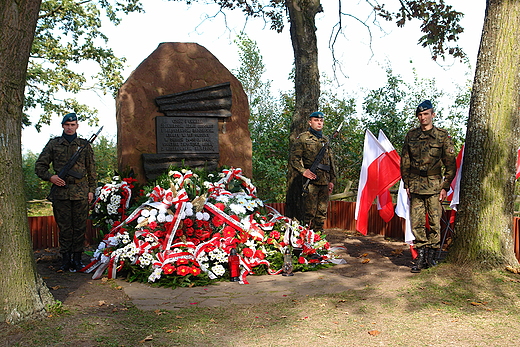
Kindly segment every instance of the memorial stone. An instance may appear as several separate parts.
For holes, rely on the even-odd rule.
[[[118,164],[120,171],[130,167],[136,172],[141,183],[154,178],[171,165],[177,166],[204,167],[211,170],[223,165],[241,168],[246,175],[252,176],[252,146],[248,128],[249,108],[246,96],[239,81],[205,48],[195,43],[162,43],[153,53],[138,66],[121,88],[116,100],[118,135]]]

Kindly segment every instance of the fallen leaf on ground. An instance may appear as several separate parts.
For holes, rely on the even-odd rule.
[[[477,306],[484,305],[487,303],[483,302],[471,302],[470,304],[474,306]]]
[[[359,258],[367,257],[368,255],[368,253],[365,253],[361,255],[360,254]]]
[[[363,259],[361,263],[364,264],[371,262],[370,261],[370,259],[368,258],[364,259]]]
[[[392,250],[391,254],[394,256],[402,255],[403,251],[403,249],[395,249],[393,250]]]
[[[99,300],[101,301],[98,301],[98,305],[101,306],[107,303],[103,300]]]
[[[50,288],[53,290],[57,290],[61,288],[58,284],[57,286],[54,286]]]
[[[369,334],[372,336],[378,336],[381,332],[376,330],[375,330],[368,331],[368,335]]]
[[[153,336],[151,335],[148,336],[144,338],[144,339],[139,342],[143,343],[144,342],[153,340]]]

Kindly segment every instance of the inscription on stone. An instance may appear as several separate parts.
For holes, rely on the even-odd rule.
[[[157,153],[163,154],[180,153],[194,154],[209,153],[219,153],[218,142],[218,118],[196,117],[176,117],[158,116],[156,120],[157,148]]]

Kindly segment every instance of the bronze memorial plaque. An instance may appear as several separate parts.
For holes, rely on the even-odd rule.
[[[205,117],[174,117],[160,116],[156,118],[157,150],[157,154],[178,153],[184,153],[188,154],[193,153],[219,153],[218,124],[218,119]]]

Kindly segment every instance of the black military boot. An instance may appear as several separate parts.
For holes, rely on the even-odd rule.
[[[425,248],[423,247],[417,249],[418,255],[415,261],[415,265],[413,267],[412,265],[411,272],[414,273],[420,273],[421,271],[422,268],[423,270],[425,263]]]
[[[66,271],[70,269],[72,264],[71,263],[71,254],[68,252],[64,253],[62,253],[62,264],[59,269],[58,272],[62,272]]]
[[[72,272],[80,271],[84,266],[81,260],[82,252],[74,252],[73,255],[72,265],[69,271]]]
[[[438,250],[433,248],[429,248],[427,258],[426,256],[426,261],[429,267],[432,267],[437,265],[436,256],[436,254]]]

